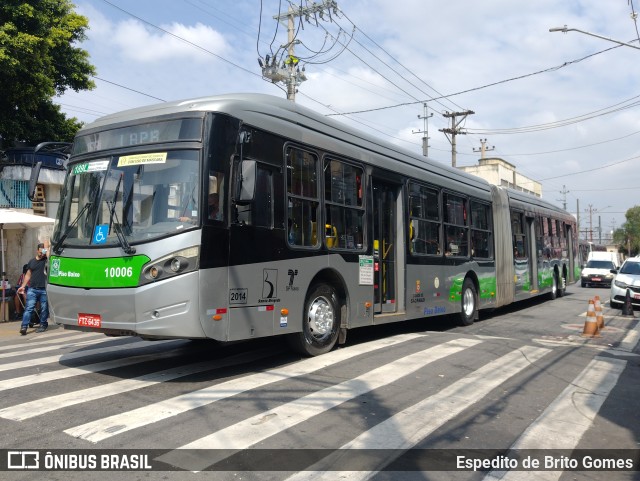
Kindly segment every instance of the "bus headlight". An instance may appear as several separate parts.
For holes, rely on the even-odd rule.
[[[143,267],[139,281],[140,286],[154,282],[170,278],[178,275],[197,270],[199,263],[199,246],[196,246],[178,251],[158,259],[150,261]]]
[[[180,258],[176,257],[171,260],[170,267],[173,272],[180,272],[183,266],[183,265]]]

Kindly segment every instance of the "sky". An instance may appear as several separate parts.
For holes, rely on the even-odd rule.
[[[516,166],[518,172],[541,183],[544,199],[579,215],[582,235],[598,243],[625,222],[625,211],[640,204],[640,119],[638,112],[640,101],[640,50],[611,40],[640,46],[640,29],[633,13],[640,10],[640,0],[461,0],[446,2],[435,0],[336,0],[337,8],[295,24],[296,39],[295,50],[307,79],[298,86],[295,102],[422,155],[422,132],[428,129],[430,158],[451,166],[451,143],[439,129],[452,127],[446,112],[474,111],[472,115],[457,118],[463,134],[457,136],[457,166],[477,165],[484,138],[488,157],[499,157]],[[87,51],[96,70],[94,91],[68,92],[55,100],[67,115],[88,123],[103,115],[143,105],[223,93],[258,92],[286,98],[285,85],[263,78],[258,59],[281,57],[287,38],[287,27],[273,18],[288,11],[289,2],[274,0],[75,0],[76,11],[89,19],[87,39],[78,45]],[[566,26],[581,31],[549,32],[550,28]],[[294,6],[312,7],[312,1],[300,0]]]

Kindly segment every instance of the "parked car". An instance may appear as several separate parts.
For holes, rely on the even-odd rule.
[[[629,290],[631,302],[634,306],[640,307],[640,257],[633,257],[625,260],[623,264],[619,270],[612,269],[611,273],[615,274],[614,280],[611,284],[610,301],[610,306],[614,308],[620,308],[626,300],[627,291]]]
[[[581,275],[581,287],[592,286],[602,286],[609,287],[611,284],[615,274],[611,272],[618,267],[610,260],[604,260],[590,259],[583,269]]]

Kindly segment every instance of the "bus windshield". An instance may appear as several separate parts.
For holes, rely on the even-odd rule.
[[[62,190],[57,220],[52,241],[63,246],[83,247],[90,246],[117,246],[123,243],[119,236],[124,236],[124,243],[137,243],[179,232],[199,225],[199,154],[197,150],[177,150],[173,151],[152,151],[130,155],[102,157],[69,165],[69,171]]]

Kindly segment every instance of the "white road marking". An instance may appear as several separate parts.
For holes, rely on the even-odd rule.
[[[408,341],[425,336],[420,334],[406,334],[336,350],[318,357],[303,360],[287,366],[213,385],[206,388],[178,396],[133,410],[98,420],[65,430],[69,435],[94,442],[98,442],[118,434],[156,422],[215,402],[271,383],[311,373],[336,363],[379,349]]]
[[[182,341],[169,340],[167,341],[139,341],[123,345],[77,351],[57,355],[38,358],[31,358],[24,360],[0,365],[0,371],[4,371],[34,367],[40,365],[55,363],[65,360],[79,359],[96,354],[113,353],[129,349],[139,349],[139,348],[153,345],[154,346],[167,343],[174,343]]]
[[[254,352],[244,353],[226,358],[219,361],[204,361],[151,373],[130,379],[126,379],[90,388],[39,399],[0,409],[0,417],[20,421],[70,406],[128,392],[186,376],[214,369],[231,366],[253,361],[270,356],[275,352],[270,348]]]
[[[481,340],[465,339],[457,339],[418,352],[381,366],[357,377],[308,395],[268,411],[259,414],[187,444],[158,458],[161,461],[191,470],[201,470],[212,464],[233,454],[234,450],[239,451],[344,403],[356,397],[387,385],[416,371],[431,363],[479,344]],[[224,449],[223,458],[213,459],[193,459],[180,450],[198,450],[201,449]]]
[[[398,450],[408,450],[447,422],[484,397],[491,391],[510,378],[525,369],[551,351],[548,349],[525,346],[489,363],[431,396],[405,409],[358,436],[321,462],[341,457],[350,457],[349,449],[379,449],[378,470],[394,460]],[[379,471],[304,471],[287,478],[287,481],[338,479],[345,481],[365,480],[374,476]]]
[[[586,431],[592,424],[600,408],[617,382],[626,365],[626,360],[595,358],[587,366],[522,434],[511,447],[511,449],[575,449]],[[556,481],[562,476],[562,471],[492,471],[483,479],[487,481],[500,480],[529,480]]]

